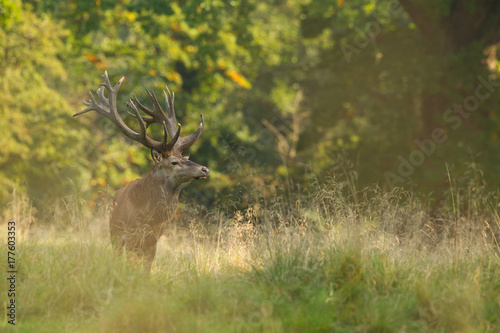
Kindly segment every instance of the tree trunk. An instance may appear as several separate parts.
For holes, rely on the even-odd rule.
[[[471,52],[484,51],[490,48],[497,48],[500,38],[500,1],[484,0],[454,0],[445,5],[444,1],[428,2],[424,4],[414,0],[399,0],[401,4],[420,31],[429,51],[438,56],[456,57],[460,64],[460,57],[464,57],[464,66],[469,66],[468,71],[474,78],[485,72],[486,66],[479,61],[475,62],[470,60]],[[422,101],[422,119],[423,123],[422,132],[419,136],[428,136],[439,124],[439,117],[448,108],[461,101],[452,101],[442,93],[438,93],[424,90],[421,97]],[[453,80],[446,80],[444,75],[453,75],[455,71],[451,68],[443,68],[442,77],[438,80],[444,84],[450,84]],[[463,77],[457,76],[455,84],[460,87]],[[453,62],[452,66],[456,67],[457,62]],[[482,54],[476,55],[479,60]]]

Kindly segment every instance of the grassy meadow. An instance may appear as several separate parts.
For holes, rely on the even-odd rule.
[[[180,222],[169,227],[161,240],[151,273],[144,272],[138,262],[112,252],[108,236],[108,208],[105,204],[92,215],[76,202],[58,205],[50,216],[36,217],[26,199],[15,197],[9,205],[1,229],[4,243],[8,218],[14,218],[17,223],[18,272],[16,285],[17,325],[9,325],[5,317],[0,323],[1,332],[376,332],[500,332],[500,261],[498,249],[499,219],[495,212],[498,204],[495,194],[450,192],[438,211],[425,206],[414,196],[404,192],[383,193],[377,190],[365,190],[348,195],[333,183],[321,186],[302,199],[255,204],[245,210],[206,212],[186,207]],[[5,313],[7,281],[3,276],[0,283],[2,307]],[[2,258],[6,258],[6,246],[2,246]]]

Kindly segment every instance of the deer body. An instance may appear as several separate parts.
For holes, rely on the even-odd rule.
[[[123,122],[116,107],[116,95],[122,82],[123,78],[112,88],[107,73],[105,73],[103,86],[97,91],[98,101],[91,95],[89,102],[83,101],[89,107],[74,116],[93,110],[102,114],[112,121],[123,134],[151,149],[151,155],[155,165],[145,177],[132,182],[126,187],[120,189],[115,193],[110,220],[110,231],[113,247],[117,249],[124,249],[128,252],[134,253],[144,259],[144,264],[148,270],[155,256],[157,242],[163,232],[165,224],[171,221],[178,203],[180,191],[192,181],[207,178],[210,172],[207,168],[189,160],[186,156],[182,156],[182,152],[190,146],[197,140],[204,128],[203,114],[198,130],[189,136],[179,138],[180,124],[176,131],[176,121],[174,109],[174,96],[167,88],[168,94],[164,92],[168,116],[162,110],[154,94],[147,91],[154,104],[155,110],[151,110],[142,105],[134,95],[134,101],[130,100],[127,104],[136,113],[131,115],[138,120],[141,127],[140,134],[132,130]],[[163,125],[164,131],[164,138],[162,142],[157,142],[146,135],[147,127],[153,123],[159,123]],[[147,117],[140,115],[137,106],[149,116]],[[104,96],[104,87],[108,90],[108,98]],[[167,134],[171,137],[171,141],[167,143]]]

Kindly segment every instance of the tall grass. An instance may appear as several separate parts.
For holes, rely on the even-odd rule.
[[[432,210],[412,195],[398,190],[388,193],[371,189],[357,192],[355,201],[337,182],[320,185],[290,205],[278,200],[264,203],[258,202],[243,211],[230,212],[221,210],[204,214],[183,214],[187,222],[169,226],[159,245],[152,272],[144,272],[139,264],[113,252],[108,241],[106,207],[93,216],[83,209],[71,210],[72,205],[59,205],[52,219],[66,219],[64,226],[48,227],[42,223],[20,223],[24,237],[19,240],[18,307],[18,324],[14,327],[2,320],[0,330],[10,332],[332,332],[500,332],[500,260],[498,254],[499,219],[496,212],[498,202],[496,194],[470,192],[454,186],[452,202],[447,196],[439,210]],[[25,221],[33,213],[28,203],[17,202],[17,197],[4,215],[7,220],[10,213],[17,221]],[[1,278],[2,304],[6,298],[7,281]],[[1,257],[6,258],[4,246]]]

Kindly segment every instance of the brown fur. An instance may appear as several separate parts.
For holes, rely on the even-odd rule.
[[[157,243],[163,232],[165,224],[172,221],[179,198],[180,190],[193,180],[208,177],[208,169],[184,158],[179,156],[157,157],[156,166],[144,177],[131,182],[128,186],[117,191],[114,197],[113,206],[110,221],[111,240],[114,248],[119,249],[124,249],[128,252],[132,252],[144,259],[145,268],[149,269],[155,256]]]

